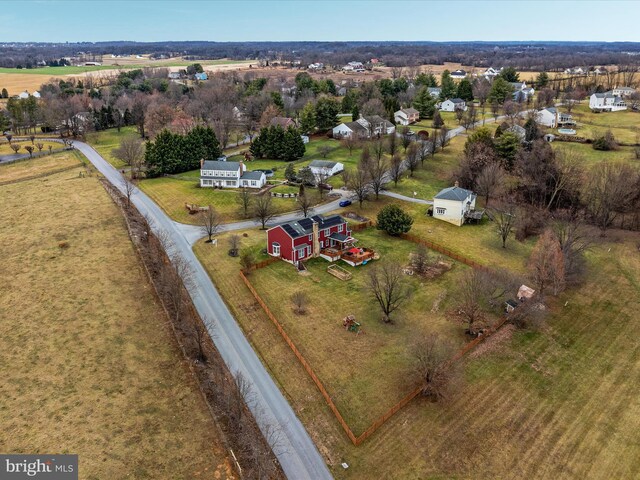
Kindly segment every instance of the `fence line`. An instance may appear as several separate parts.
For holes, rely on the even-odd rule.
[[[354,445],[358,446],[375,433],[380,427],[421,393],[422,387],[417,387],[370,425],[363,433],[356,437],[340,413],[326,389],[310,365],[257,292],[242,270],[240,274],[241,278],[258,303],[269,318],[313,381],[325,400],[330,409]],[[478,269],[487,269],[487,267],[460,255],[436,243],[422,239],[415,235],[402,233],[401,238],[414,243],[421,244],[469,266]],[[467,343],[449,360],[449,364],[459,361],[462,357],[476,346],[494,333],[506,323],[508,319],[505,315],[498,323],[491,327],[482,335]],[[251,270],[256,270],[277,262],[278,258],[273,257],[252,265]],[[370,220],[350,227],[351,231],[360,231],[372,226],[374,222]]]
[[[39,174],[31,176],[16,179],[2,182],[0,182],[0,186],[10,185],[11,184],[23,182],[45,177],[75,169],[83,166],[84,165],[81,161],[80,163],[66,167],[55,170],[49,171]]]
[[[349,438],[354,445],[358,445],[357,439],[342,416],[322,383],[315,373],[306,359],[301,353],[285,331],[279,322],[246,277],[244,272],[240,271],[240,276],[243,281],[263,310],[275,326],[285,341],[298,359],[305,370],[309,375],[324,398],[327,404],[336,417]]]

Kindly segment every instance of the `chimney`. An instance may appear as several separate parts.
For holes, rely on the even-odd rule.
[[[319,255],[320,250],[319,237],[319,230],[318,223],[314,221],[313,223],[312,230],[312,237],[313,241],[312,248],[312,256],[314,257],[318,257]]]
[[[204,159],[201,159],[200,164],[200,168],[203,169],[204,165]]]
[[[454,183],[454,187],[459,187],[459,182],[456,180]]]
[[[239,161],[240,175],[244,174],[245,168],[242,158]]]

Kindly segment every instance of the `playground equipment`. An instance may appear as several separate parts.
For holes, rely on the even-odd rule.
[[[347,331],[353,332],[357,334],[360,333],[360,328],[361,324],[357,322],[356,323],[355,316],[353,315],[349,315],[343,319],[343,325]]]

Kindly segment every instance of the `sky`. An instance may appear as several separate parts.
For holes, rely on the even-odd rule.
[[[10,1],[2,0],[0,4],[0,42],[152,41],[186,40],[233,41],[380,41],[384,40],[415,41],[640,41],[640,0],[616,1],[566,1],[560,0],[516,1],[341,0],[265,0],[243,1],[210,0],[190,1],[162,0],[131,1],[109,0],[32,0]]]

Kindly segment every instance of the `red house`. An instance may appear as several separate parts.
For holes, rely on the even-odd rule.
[[[269,255],[280,258],[288,262],[295,264],[300,261],[313,257],[321,256],[331,262],[340,258],[340,253],[356,241],[352,237],[346,221],[339,215],[334,215],[327,217],[316,215],[309,218],[304,218],[279,225],[271,228],[267,231],[268,247],[267,247]]]

